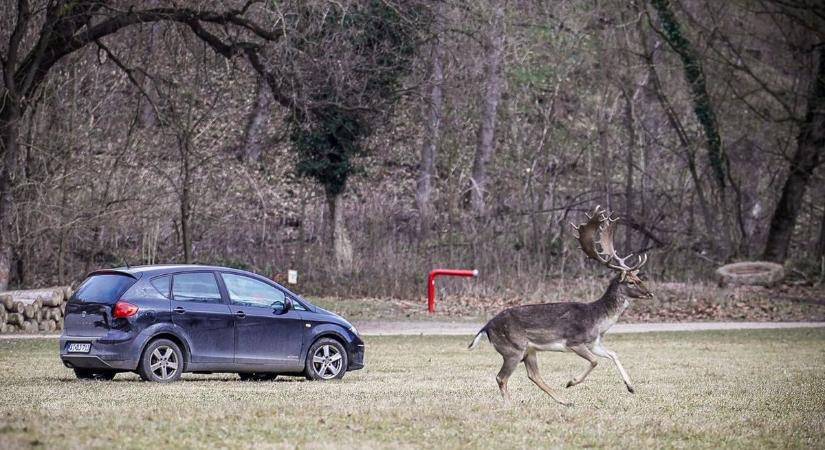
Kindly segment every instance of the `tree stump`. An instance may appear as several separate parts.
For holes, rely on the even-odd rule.
[[[740,262],[726,265],[719,268],[716,271],[717,280],[720,287],[743,285],[756,285],[770,287],[780,282],[784,277],[784,270],[782,265],[770,262],[756,261],[750,262]]]

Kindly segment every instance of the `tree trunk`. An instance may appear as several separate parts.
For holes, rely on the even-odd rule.
[[[627,90],[624,95],[625,99],[624,124],[628,134],[628,141],[626,153],[625,205],[625,217],[629,220],[633,220],[633,206],[635,198],[633,189],[634,179],[634,155],[633,150],[637,142],[633,111],[633,97],[628,95]],[[625,229],[625,249],[633,249],[632,240],[632,230],[628,225]],[[639,89],[644,88],[641,85]]]
[[[598,113],[599,117],[597,127],[600,168],[601,174],[600,179],[602,191],[605,195],[605,199],[608,209],[613,210],[612,187],[612,178],[611,174],[613,169],[611,151],[608,139],[608,128],[612,119],[612,113],[606,109],[611,107],[605,104],[604,110]],[[604,92],[605,97],[609,96],[609,89]]]
[[[486,46],[487,57],[486,86],[481,109],[481,122],[478,130],[477,144],[472,172],[472,184],[470,188],[472,209],[477,214],[482,216],[485,212],[485,199],[487,175],[486,170],[495,148],[495,140],[496,120],[498,104],[501,98],[503,86],[502,68],[505,42],[504,17],[504,3],[500,1],[494,7],[493,19],[490,29],[489,41]]]
[[[302,190],[300,194],[301,201],[300,202],[301,206],[300,211],[300,223],[297,240],[298,244],[296,249],[294,266],[299,272],[303,273],[305,268],[306,235],[307,219],[306,209],[308,200],[308,193]]]
[[[791,161],[790,172],[783,188],[781,196],[773,215],[763,256],[764,259],[782,263],[786,259],[793,232],[806,189],[814,170],[822,160],[822,153],[825,146],[825,47],[819,46],[818,63],[807,102],[806,114],[797,139],[797,149]]]
[[[344,273],[351,270],[353,261],[353,257],[352,248],[345,225],[343,204],[341,195],[327,192],[326,196],[328,211],[327,238],[327,245],[332,251],[332,256],[335,262],[335,267],[338,273]]]
[[[156,109],[159,103],[159,95],[153,85],[152,79],[146,73],[155,57],[154,51],[157,44],[161,39],[161,31],[160,24],[156,22],[149,23],[150,30],[143,55],[142,67],[143,71],[137,71],[136,75],[142,91],[139,95],[140,113],[140,123],[143,128],[150,128],[156,126],[159,122]],[[145,3],[150,7],[158,7],[160,2],[157,0],[150,0]]]
[[[182,160],[181,165],[181,183],[180,206],[181,234],[184,257],[184,262],[190,264],[192,259],[191,240],[191,186],[192,182],[190,161],[188,136],[184,138],[185,142],[180,143]]]
[[[250,163],[254,163],[259,161],[262,150],[265,131],[266,120],[271,110],[271,103],[272,99],[270,87],[262,75],[258,77],[255,102],[252,110],[249,116],[245,130],[243,144],[240,150],[240,156],[243,161]]]
[[[0,108],[0,142],[2,146],[3,164],[0,168],[0,291],[8,289],[10,277],[12,258],[12,242],[14,195],[13,191],[15,174],[19,157],[19,149],[18,142],[21,114],[19,108],[9,99],[8,103]]]
[[[432,216],[432,207],[431,200],[433,179],[435,175],[435,159],[440,137],[443,103],[443,47],[441,30],[442,24],[441,11],[437,11],[436,25],[438,34],[431,50],[431,76],[429,88],[429,102],[427,106],[425,115],[426,127],[426,133],[424,137],[424,143],[421,150],[421,159],[416,191],[416,202],[419,213],[419,231],[425,230]]]
[[[68,161],[63,163],[62,174],[60,183],[61,197],[59,215],[59,228],[58,233],[59,239],[57,261],[57,270],[58,282],[61,286],[66,284],[66,266],[65,262],[66,254],[66,243],[68,231],[65,219],[65,211],[67,210],[68,200],[67,173]]]
[[[648,165],[651,159],[651,155],[661,155],[664,151],[661,144],[661,136],[664,129],[665,118],[663,109],[657,108],[660,101],[657,91],[656,75],[655,68],[656,64],[661,63],[662,55],[660,51],[661,42],[655,32],[648,27],[643,27],[640,19],[638,27],[639,36],[643,46],[644,54],[646,77],[640,92],[641,99],[638,104],[641,130],[640,139],[642,148],[639,189],[639,222],[646,223],[648,216],[648,184],[650,179],[647,174]],[[646,248],[649,242],[649,237],[644,235],[640,244],[640,248]],[[643,9],[643,5],[638,5]]]
[[[823,212],[821,220],[818,240],[815,257],[818,261],[822,262],[825,257],[825,208],[823,208]]]

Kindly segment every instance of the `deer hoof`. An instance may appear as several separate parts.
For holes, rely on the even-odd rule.
[[[565,387],[568,388],[569,388],[576,385],[575,381],[573,380],[569,380],[571,381],[568,381]]]
[[[627,388],[628,392],[632,394],[635,394],[635,390],[632,386],[628,385]]]

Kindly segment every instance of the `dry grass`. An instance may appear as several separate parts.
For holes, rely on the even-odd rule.
[[[77,381],[59,362],[54,340],[0,340],[0,448],[148,448],[152,447],[299,448],[526,448],[582,447],[749,448],[779,447],[812,448],[825,446],[825,329],[678,333],[609,336],[608,345],[622,355],[625,366],[636,381],[637,395],[628,394],[612,366],[602,363],[585,383],[563,393],[577,405],[568,409],[558,405],[528,381],[521,367],[510,382],[514,401],[506,405],[499,397],[493,377],[501,360],[487,343],[471,353],[464,349],[470,337],[368,337],[367,369],[348,374],[342,382],[316,383],[294,380],[245,384],[232,375],[188,375],[182,381],[169,385],[142,383],[133,374],[121,374],[112,382]],[[541,354],[540,359],[545,378],[551,385],[560,386],[584,365],[583,361],[569,354]]]

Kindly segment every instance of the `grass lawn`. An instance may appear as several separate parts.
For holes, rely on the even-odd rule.
[[[583,384],[562,392],[577,405],[569,408],[558,405],[528,380],[522,365],[510,381],[512,403],[502,402],[494,378],[501,359],[486,341],[472,352],[464,350],[471,337],[367,337],[367,369],[347,374],[343,381],[324,383],[287,378],[272,382],[240,382],[235,375],[188,375],[171,386],[139,382],[134,374],[121,374],[112,382],[78,381],[60,364],[54,340],[0,340],[0,448],[184,448],[188,447],[263,448],[447,448],[660,447],[671,448],[768,447],[823,448],[825,444],[825,329],[640,334],[608,336],[606,345],[619,353],[636,386],[637,394],[628,394],[610,361],[602,362]],[[572,354],[542,353],[538,358],[546,381],[559,387],[586,364]]]
[[[332,297],[313,297],[309,299],[313,304],[334,312],[354,322],[366,320],[434,320],[457,319],[453,317],[444,317],[444,315],[427,314],[426,300],[415,302],[390,299],[358,298],[353,299]],[[474,319],[479,320],[480,314],[459,315],[458,319]]]

